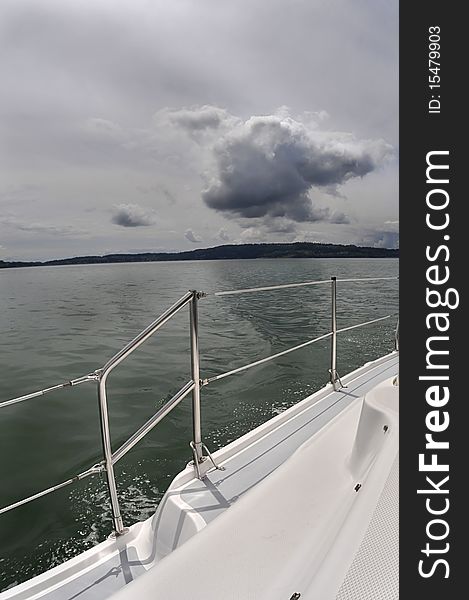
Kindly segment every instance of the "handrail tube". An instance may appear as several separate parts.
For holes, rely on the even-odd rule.
[[[203,452],[201,426],[201,410],[200,387],[200,363],[199,350],[198,327],[198,295],[196,291],[192,291],[192,299],[190,305],[190,339],[191,361],[191,374],[194,385],[192,392],[192,410],[193,440],[194,460],[198,463],[203,462]]]
[[[151,335],[155,331],[165,323],[171,316],[175,314],[191,300],[192,292],[189,292],[152,323],[106,363],[102,370],[116,366],[128,355],[126,352],[130,347],[132,350],[148,339],[147,334]],[[92,373],[63,383],[0,403],[0,408],[6,407],[17,403],[37,397],[62,388],[96,380],[97,373]],[[328,283],[331,280],[317,280],[319,281],[306,282],[256,288],[252,288],[228,291],[217,292],[212,295],[219,296],[260,291],[266,291],[279,289]],[[356,282],[386,280],[399,280],[398,276],[391,277],[337,279],[337,281],[344,282]]]
[[[288,349],[249,364],[227,372],[202,380],[202,386],[205,386],[213,382],[224,378],[230,375],[235,374],[269,361],[317,342],[332,336],[332,331],[323,335]],[[341,329],[337,329],[337,334],[387,319],[393,315],[388,315],[383,317],[382,317]]]
[[[330,381],[335,391],[336,387],[336,384],[339,379],[337,372],[337,319],[336,315],[337,303],[337,277],[331,277],[331,327],[332,331],[331,344],[331,367],[329,371],[330,375]]]
[[[132,340],[120,351],[109,360],[99,372],[98,397],[104,463],[106,472],[108,489],[111,505],[114,528],[116,536],[121,535],[127,530],[124,527],[120,509],[114,472],[107,399],[106,384],[107,378],[111,371],[161,327],[173,316],[190,302],[193,296],[193,292],[188,292]]]
[[[316,285],[329,283],[329,280],[317,280],[319,281],[302,282],[289,284],[285,284],[263,287],[249,288],[227,291],[216,292],[212,295],[217,296],[233,295],[248,293],[264,291],[268,291],[280,289]]]
[[[301,344],[275,354],[264,358],[249,364],[227,372],[202,380],[202,385],[204,386],[214,381],[222,379],[230,375],[238,373],[253,367],[269,361],[284,355],[312,344],[319,341],[328,338],[333,334],[330,332],[325,334]]]
[[[288,288],[307,286],[330,283],[330,279],[325,280],[319,280],[307,282],[302,282],[287,284],[282,284],[270,286],[224,291],[212,293],[215,296],[221,296],[232,295],[265,291],[269,291]],[[345,282],[359,282],[370,281],[393,280],[398,280],[399,276],[393,276],[391,277],[382,277],[360,278],[350,278],[340,279],[336,278],[336,281]]]
[[[388,315],[378,318],[365,322],[350,326],[340,329],[337,330],[337,333],[341,333],[355,329],[359,327],[365,326],[371,324],[381,321],[385,320],[391,317],[393,315]]]
[[[73,477],[65,481],[50,487],[35,494],[7,506],[0,508],[0,515],[16,508],[32,501],[76,482],[92,475],[102,472],[103,468],[101,464],[97,464],[76,476]]]
[[[106,472],[107,482],[111,506],[115,535],[122,535],[125,531],[120,510],[112,459],[112,450],[110,434],[109,420],[106,387],[106,381],[109,373],[113,366],[107,371],[103,372],[98,383],[98,399],[101,433],[101,438],[103,450],[104,464]]]
[[[398,317],[395,332],[395,341],[394,339],[395,345],[395,351],[399,351],[399,315]]]
[[[105,364],[101,371],[111,370],[116,366],[155,332],[190,301],[192,297],[192,293],[188,292],[166,311],[161,316],[148,326]],[[90,381],[96,381],[99,372],[96,372],[47,388],[0,403],[0,408],[8,406],[40,396],[65,387],[78,385]]]
[[[53,391],[67,387],[79,385],[83,383],[96,380],[96,374],[90,374],[66,382],[25,395],[0,403],[0,408],[2,408],[37,397],[45,395]]]
[[[119,364],[130,354],[149,338],[154,333],[166,323],[173,316],[188,304],[192,298],[192,292],[188,292],[168,309],[164,313],[148,326],[105,364],[101,371],[103,373],[109,372]]]
[[[337,278],[337,281],[342,282],[356,282],[373,281],[394,280],[399,280],[399,276],[393,276],[391,277],[383,277],[361,278],[345,278],[343,279]]]
[[[128,440],[112,455],[113,465],[133,447],[181,401],[195,386],[195,381],[190,381],[180,390]],[[18,507],[69,485],[87,477],[96,474],[105,470],[104,464],[99,463],[78,475],[63,482],[5,507],[0,508],[0,515]],[[256,362],[205,380],[201,383],[204,385],[258,365],[331,336],[332,332],[319,337]],[[390,318],[392,315],[382,317],[337,330],[337,334]]]
[[[115,464],[129,451],[168,414],[194,389],[195,385],[194,381],[190,381],[182,388],[162,407],[124,443],[112,454],[112,463]]]
[[[340,279],[331,276],[331,280],[316,281],[228,291],[214,293],[218,296],[322,284],[332,282],[332,331],[288,349],[246,365],[201,381],[200,376],[200,363],[198,341],[198,318],[197,303],[199,298],[205,296],[202,292],[192,291],[188,292],[109,360],[102,368],[82,377],[0,403],[0,408],[43,395],[58,389],[91,381],[98,381],[98,397],[104,460],[76,476],[19,501],[0,509],[1,514],[55,491],[91,475],[106,471],[114,526],[116,536],[125,533],[118,498],[113,466],[192,391],[193,397],[193,441],[190,445],[195,449],[194,458],[198,461],[202,462],[204,445],[201,437],[200,388],[212,382],[254,367],[332,336],[331,351],[331,381],[336,389],[335,383],[340,381],[337,371],[337,334],[384,320],[393,316],[389,315],[337,330],[336,305],[336,281],[344,282],[390,280],[398,280],[399,277]],[[123,444],[112,454],[106,384],[109,373],[172,317],[190,302],[191,363],[192,379],[181,389]],[[395,334],[395,349],[399,350],[399,318]]]

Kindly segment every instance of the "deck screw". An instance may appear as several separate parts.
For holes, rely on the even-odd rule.
[[[363,486],[359,483],[358,482],[354,488],[354,489],[357,493],[359,490],[359,489]]]
[[[386,433],[388,431],[389,427],[386,425],[384,425],[383,428],[384,433]]]

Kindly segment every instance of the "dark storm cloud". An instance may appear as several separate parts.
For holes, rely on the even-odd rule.
[[[143,208],[136,204],[120,204],[115,207],[115,212],[111,220],[115,224],[124,227],[136,227],[149,226],[155,224],[155,218],[153,213]]]
[[[327,209],[314,206],[308,193],[315,188],[328,192],[354,178],[360,178],[377,169],[391,153],[391,147],[382,140],[359,140],[348,134],[318,131],[315,127],[284,116],[253,116],[244,123],[235,126],[214,148],[216,159],[216,172],[202,196],[206,205],[219,212],[235,218],[274,218],[283,217],[298,222],[331,221],[338,223],[348,222],[343,214],[333,214]]]

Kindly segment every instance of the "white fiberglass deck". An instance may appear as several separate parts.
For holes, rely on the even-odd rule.
[[[214,454],[225,470],[213,470],[200,482],[190,466],[173,481],[154,517],[131,528],[130,532],[116,540],[109,540],[74,559],[30,581],[0,595],[1,600],[46,598],[50,600],[103,599],[112,596],[113,600],[162,598],[183,600],[242,599],[288,600],[297,592],[302,599],[396,598],[394,544],[377,544],[384,547],[377,570],[366,571],[367,560],[363,560],[381,533],[373,524],[385,497],[395,508],[397,502],[395,480],[388,477],[396,461],[398,428],[396,399],[398,387],[391,385],[398,371],[398,354],[394,353],[359,369],[342,380],[347,387],[335,392],[330,385]],[[391,595],[382,595],[377,587],[384,571],[391,577]],[[367,576],[372,595],[354,595],[354,585]],[[379,572],[383,562],[392,562],[392,568]]]
[[[216,520],[170,555],[156,568],[144,575],[117,595],[115,600],[148,599],[161,595],[166,600],[189,598],[208,600],[225,599],[287,600],[298,593],[302,599],[334,600],[359,549],[396,457],[398,436],[397,409],[398,388],[393,385],[393,377],[389,377],[367,394],[366,403],[350,401],[307,440],[284,463],[242,497]],[[385,551],[377,576],[365,583],[373,592],[372,599],[379,600],[382,575],[389,572],[394,584],[395,566],[389,571]],[[354,394],[354,386],[351,382],[348,392]]]
[[[358,551],[337,595],[337,600],[393,600],[399,598],[399,460],[397,456],[396,458],[365,535]]]

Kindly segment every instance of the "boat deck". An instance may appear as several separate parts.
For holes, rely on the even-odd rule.
[[[337,595],[337,600],[393,600],[399,598],[399,461],[397,456],[391,471],[363,540]]]
[[[398,354],[393,353],[342,378],[345,387],[337,391],[327,386],[241,439],[217,453],[218,460],[222,461],[225,471],[213,470],[201,481],[192,477],[190,481],[178,487],[176,481],[163,500],[158,513],[156,526],[157,534],[161,533],[161,545],[158,552],[161,556],[173,551],[186,539],[185,524],[182,516],[176,529],[169,534],[173,537],[168,538],[168,531],[159,532],[159,523],[165,513],[166,503],[171,502],[174,494],[186,504],[186,511],[182,506],[183,514],[188,520],[195,516],[196,523],[192,526],[198,530],[215,519],[244,494],[258,484],[282,464],[303,444],[339,413],[365,395],[370,390],[384,380],[398,374]],[[236,448],[236,453],[231,456],[229,451],[232,445]],[[245,439],[244,449],[239,449]],[[163,547],[163,539],[167,547]]]
[[[313,405],[306,423],[310,425],[329,412],[329,420],[310,434],[309,438],[277,468],[236,501],[233,506],[152,569],[116,595],[115,600],[148,600],[160,596],[168,600],[192,599],[197,600],[288,600],[299,593],[302,600],[348,598],[387,598],[395,600],[397,596],[376,594],[382,584],[382,571],[387,571],[391,591],[395,589],[395,569],[388,570],[387,560],[393,557],[394,544],[389,548],[385,545],[375,557],[375,570],[367,564],[368,554],[383,542],[383,532],[379,528],[383,515],[385,522],[389,513],[388,500],[394,505],[395,496],[387,490],[396,491],[395,478],[391,476],[388,488],[386,482],[397,455],[398,431],[397,387],[392,384],[394,373],[389,360],[387,367],[382,363],[376,371],[383,377],[378,386],[376,380],[367,400],[366,427],[359,433],[365,403],[356,392],[366,386],[357,379],[350,381],[348,390],[333,393],[333,399],[339,394],[346,405],[332,416],[333,404],[326,408]],[[354,587],[363,576],[368,578],[360,584],[369,590],[368,596],[355,595]],[[394,521],[387,524],[393,541],[397,532]],[[289,441],[300,426],[297,422],[290,435],[280,439]],[[356,450],[360,458],[354,462],[353,455]],[[376,443],[366,445],[372,437]]]
[[[341,456],[352,445],[363,397],[373,388],[398,374],[398,353],[393,353],[363,367],[343,378],[345,388],[335,391],[329,385],[213,455],[225,470],[211,470],[202,481],[195,478],[190,466],[173,481],[154,517],[132,527],[129,533],[115,540],[110,540],[32,580],[0,594],[1,599],[93,600],[109,598],[150,598],[161,594],[165,599],[194,600],[216,598],[268,598],[266,583],[262,581],[262,566],[256,566],[253,561],[262,561],[262,555],[244,552],[249,541],[241,536],[231,549],[233,520],[225,518],[226,509],[243,511],[243,503],[250,506],[252,524],[248,524],[248,531],[257,524],[266,530],[260,536],[284,535],[276,531],[273,507],[282,497],[285,503],[275,505],[280,510],[309,514],[307,504],[302,512],[295,504],[291,491],[295,481],[291,458],[299,452],[306,458],[304,447],[312,448],[311,439],[321,439],[321,432],[341,414],[351,422],[335,449],[326,444],[322,461],[343,466]],[[311,485],[316,491],[323,488],[322,501],[324,505],[341,509],[335,498],[350,487],[351,481],[341,481],[342,489],[327,485],[328,471],[323,469],[321,475],[327,481],[316,480],[314,462],[319,460],[316,448],[310,472],[303,459],[298,466],[309,492],[302,497],[311,502]],[[362,571],[364,563],[361,559],[373,545],[373,533],[367,533],[347,575],[339,593],[338,599],[373,597],[352,595],[357,578],[353,575]],[[243,554],[250,563],[231,573],[239,583],[245,574],[254,572],[251,590],[244,595],[238,585],[230,596],[226,569],[221,569],[217,554],[221,554],[226,564],[239,563],[236,552]],[[291,538],[284,548],[291,554],[292,543],[301,544],[301,532],[306,523],[297,522],[295,541]],[[199,584],[191,590],[195,575],[192,570],[199,561]],[[256,493],[263,504],[254,512]],[[214,570],[218,572],[216,579],[221,587],[214,585]],[[187,541],[200,531],[200,539]],[[315,538],[314,547],[319,547],[321,541]],[[200,549],[194,552],[194,541]],[[211,529],[216,524],[219,534]],[[219,542],[213,544],[213,534]],[[171,565],[180,572],[177,576]]]

